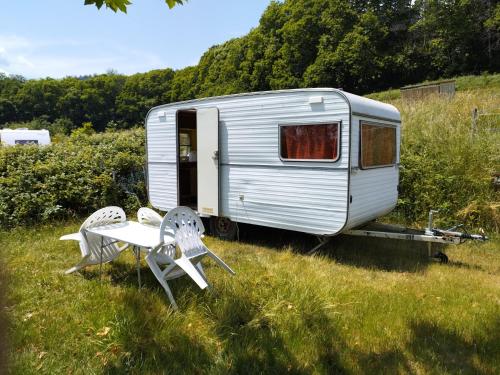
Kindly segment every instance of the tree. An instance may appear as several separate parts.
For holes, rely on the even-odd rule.
[[[10,100],[3,98],[0,97],[0,124],[6,123],[8,122],[12,122],[16,120],[17,110],[15,106]]]
[[[63,89],[60,81],[49,78],[34,80],[29,80],[24,83],[13,98],[12,100],[18,111],[18,119],[22,121],[27,121],[42,116],[47,116],[48,121],[54,121],[57,117],[57,104],[63,93]]]
[[[115,12],[119,10],[125,13],[127,12],[127,7],[132,3],[128,0],[85,0],[84,5],[95,5],[99,9],[104,5]],[[188,0],[165,0],[165,3],[171,8],[178,4],[181,5]]]
[[[174,71],[170,69],[154,70],[147,73],[140,73],[127,77],[124,86],[116,98],[115,104],[117,119],[123,122],[121,125],[132,126],[143,123],[147,113],[152,107],[170,102],[171,94],[171,87]]]

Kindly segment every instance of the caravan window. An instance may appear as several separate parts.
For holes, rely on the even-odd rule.
[[[390,166],[396,164],[396,128],[379,124],[361,123],[360,154],[361,168],[365,169],[369,168],[386,166]]]
[[[315,160],[334,161],[338,159],[339,147],[339,123],[334,123],[330,124],[291,125],[284,125],[280,126],[280,155],[282,159],[293,160]]]

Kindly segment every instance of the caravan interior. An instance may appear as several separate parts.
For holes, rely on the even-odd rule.
[[[179,179],[178,183],[179,187],[179,205],[197,209],[198,204],[197,199],[197,190],[198,192],[197,180],[197,121],[195,108],[177,111],[177,127],[178,171]]]

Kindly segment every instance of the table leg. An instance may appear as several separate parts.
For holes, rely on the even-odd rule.
[[[101,236],[100,257],[100,282],[102,282],[102,264],[103,264],[102,260],[103,254],[104,238],[105,237]]]
[[[136,258],[136,266],[138,278],[139,290],[141,289],[141,281],[140,262],[140,248],[136,246],[134,246],[134,251]]]

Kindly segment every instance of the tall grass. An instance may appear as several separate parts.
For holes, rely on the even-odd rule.
[[[233,278],[210,260],[206,260],[206,273],[213,286],[212,290],[202,291],[186,277],[170,282],[180,309],[176,312],[171,309],[163,290],[143,262],[143,288],[138,290],[133,256],[129,251],[104,268],[102,282],[99,277],[99,267],[90,267],[82,272],[66,276],[62,272],[79,260],[78,244],[58,240],[59,235],[77,230],[79,223],[0,231],[0,248],[12,275],[8,313],[11,323],[11,370],[13,374],[141,374],[269,374],[402,373],[495,374],[500,366],[500,338],[499,301],[500,292],[498,239],[486,244],[467,244],[449,249],[450,262],[447,266],[431,262],[426,257],[426,251],[411,242],[403,244],[374,239],[340,239],[325,248],[322,256],[306,256],[301,251],[311,247],[311,237],[290,232],[253,227],[244,229],[241,242],[228,242],[205,237],[204,242],[234,268],[237,274]]]
[[[433,208],[441,211],[442,224],[451,224],[456,221],[463,221],[468,225],[476,228],[480,226],[498,232],[500,225],[500,192],[495,192],[492,183],[492,174],[500,170],[500,116],[483,118],[479,121],[477,134],[471,134],[472,109],[476,108],[492,112],[500,112],[500,92],[488,89],[478,89],[458,92],[453,99],[436,96],[431,96],[419,101],[404,101],[400,99],[389,101],[401,111],[402,117],[401,169],[400,186],[400,200],[396,211],[400,217],[408,222],[424,221],[429,209]],[[489,131],[492,127],[498,131]]]

